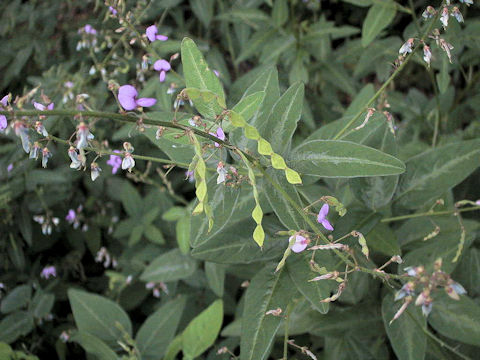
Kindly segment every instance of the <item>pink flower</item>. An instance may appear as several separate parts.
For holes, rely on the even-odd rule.
[[[69,209],[67,216],[65,218],[71,225],[76,219],[76,214],[75,210],[71,209]]]
[[[217,127],[216,133],[210,132],[209,134],[214,136],[223,141],[225,140],[225,134],[222,128],[220,126],[218,129]],[[215,147],[220,147],[220,145],[216,142],[214,143]]]
[[[7,172],[11,172],[13,169],[13,164],[12,163],[8,165],[7,168]]]
[[[155,62],[153,66],[155,70],[160,72],[159,78],[160,82],[161,82],[165,81],[166,73],[167,72],[171,69],[171,66],[169,62],[163,59],[160,59]]]
[[[129,85],[124,85],[119,88],[118,98],[121,105],[125,110],[133,110],[139,107],[149,107],[154,106],[157,100],[153,98],[141,98],[137,99],[138,92],[133,86]]]
[[[40,103],[34,102],[33,103],[34,106],[37,110],[42,111],[49,110],[53,110],[54,108],[54,104],[53,102],[46,106]]]
[[[146,35],[150,42],[153,42],[157,40],[164,41],[168,40],[168,37],[164,35],[157,35],[158,31],[158,28],[154,25],[150,25],[152,26],[147,27],[146,31]]]
[[[291,238],[295,238],[295,242],[291,248],[293,252],[297,253],[301,252],[305,250],[309,242],[309,240],[303,236],[298,234],[297,234],[295,235],[294,235],[289,238],[289,242],[293,239]]]
[[[48,266],[44,268],[43,269],[40,275],[41,278],[48,279],[51,277],[56,277],[57,275],[55,266]]]
[[[318,223],[321,223],[324,228],[330,231],[333,231],[334,229],[332,225],[330,223],[326,218],[326,217],[328,214],[329,210],[329,206],[328,204],[324,204],[318,214],[317,219]]]
[[[122,158],[119,156],[114,155],[110,155],[110,157],[108,161],[106,163],[112,167],[112,174],[116,174],[119,168],[120,169],[122,165]],[[120,153],[121,153],[120,151],[116,150],[113,152]]]
[[[7,128],[8,124],[7,119],[5,115],[0,115],[0,132],[1,132]]]

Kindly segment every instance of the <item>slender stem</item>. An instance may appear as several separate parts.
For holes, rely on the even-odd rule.
[[[393,73],[380,88],[369,100],[363,108],[359,110],[353,118],[336,134],[333,140],[337,140],[348,130],[351,125],[355,123],[360,117],[374,102],[383,92],[398,75],[413,57],[420,46],[416,46],[413,50],[405,59],[402,63]],[[433,28],[434,25],[440,15],[441,11],[438,11],[434,19],[432,19],[430,25],[424,33],[421,38],[420,43],[424,41]]]
[[[385,218],[380,221],[384,223],[399,221],[408,219],[421,217],[428,216],[437,216],[448,215],[460,212],[466,212],[480,210],[480,206],[472,206],[474,207],[465,208],[461,209],[449,210],[434,212],[428,212],[405,215],[395,217]]]
[[[282,360],[287,360],[288,358],[288,347],[289,327],[289,322],[291,313],[293,309],[293,303],[289,303],[287,306],[285,318],[284,341],[283,352],[283,356]]]
[[[39,110],[24,110],[8,111],[0,110],[0,115],[5,115],[15,117],[25,116],[30,117],[42,115],[47,116],[64,116],[73,117],[77,116],[101,118],[115,120],[123,122],[135,123],[139,123],[181,130],[190,130],[195,134],[223,145],[230,148],[235,148],[227,142],[221,140],[214,136],[197,128],[168,121],[162,121],[142,116],[117,113],[110,112],[90,111],[66,110],[57,110],[37,111]]]

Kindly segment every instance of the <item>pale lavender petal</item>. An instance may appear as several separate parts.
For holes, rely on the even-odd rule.
[[[225,141],[225,134],[222,128],[220,127],[219,127],[216,132],[216,137],[223,141],[224,139]]]
[[[35,102],[33,104],[36,109],[40,111],[44,111],[45,110],[45,106],[42,104]]]
[[[47,107],[48,110],[53,110],[54,108],[54,103],[52,103],[54,102],[50,103]]]
[[[5,108],[8,104],[8,98],[9,96],[7,95],[3,97],[0,101],[0,102]]]
[[[8,124],[7,121],[7,119],[5,115],[0,115],[0,131],[2,131],[6,129]]]
[[[299,243],[295,243],[292,247],[292,251],[296,253],[299,253],[305,250],[307,246],[306,242],[305,244]]]
[[[171,68],[171,66],[169,62],[163,59],[160,59],[155,62],[153,67],[156,71],[160,71],[164,70],[165,71],[169,71]]]
[[[118,98],[121,105],[125,110],[132,110],[136,108],[137,106],[135,99],[137,95],[137,91],[136,90],[133,86],[129,85],[124,85],[119,88]]]
[[[321,221],[322,226],[326,229],[330,231],[333,231],[334,229],[333,227],[327,219],[325,219]]]
[[[156,99],[152,98],[141,98],[137,100],[137,105],[143,107],[150,107],[154,105],[157,101]]]
[[[324,204],[321,209],[319,215],[323,218],[324,218],[328,215],[329,211],[329,206],[328,204]]]
[[[146,35],[150,42],[154,42],[156,39],[156,35],[158,31],[157,27],[154,25],[150,25],[152,26],[147,27],[146,31]]]
[[[160,73],[159,78],[159,80],[160,82],[164,82],[166,77],[166,72],[162,70]]]
[[[168,40],[168,36],[162,35],[157,35],[156,38],[156,40],[164,41]]]

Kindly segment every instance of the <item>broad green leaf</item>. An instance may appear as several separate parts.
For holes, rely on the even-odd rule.
[[[176,359],[177,354],[181,351],[182,347],[182,337],[183,336],[179,335],[178,336],[174,338],[172,342],[169,344],[165,355],[164,360],[172,360]]]
[[[323,314],[327,313],[329,308],[329,303],[323,303],[320,301],[327,298],[335,291],[338,286],[338,282],[331,280],[309,281],[321,274],[312,271],[309,265],[309,261],[311,258],[311,254],[294,254],[287,260],[286,267],[288,274],[298,290],[308,301],[314,309]],[[316,262],[327,269],[331,271],[335,270],[336,261],[333,256],[333,253],[325,252],[317,252],[316,257]]]
[[[32,287],[26,284],[22,285],[16,287],[7,294],[2,300],[0,309],[2,313],[9,313],[19,309],[27,305],[30,301],[32,293]]]
[[[190,235],[191,227],[190,229],[191,220],[191,216],[189,215],[181,218],[176,224],[176,236],[178,247],[182,254],[188,254],[190,250]]]
[[[420,307],[417,307],[412,304],[401,316],[390,324],[395,314],[403,303],[402,301],[395,302],[392,294],[387,294],[382,301],[382,313],[384,325],[391,345],[396,355],[399,360],[411,360],[424,359],[426,351],[427,338],[420,326],[426,327],[426,320],[421,311]]]
[[[190,276],[196,271],[196,263],[190,256],[182,254],[179,249],[174,249],[161,255],[149,264],[140,276],[140,280],[147,282],[165,282],[188,278]]]
[[[222,297],[224,292],[225,272],[225,267],[221,265],[210,262],[205,262],[205,273],[209,286],[217,296]]]
[[[301,117],[304,97],[304,87],[303,83],[296,83],[291,86],[278,100],[273,107],[267,121],[267,126],[270,130],[270,133],[265,137],[272,145],[275,152],[282,154],[287,150],[290,144],[298,122]]]
[[[72,336],[71,340],[81,345],[87,353],[94,355],[99,359],[106,360],[117,360],[118,358],[116,354],[106,343],[99,339],[99,337],[91,334],[85,331],[80,331]]]
[[[288,19],[289,10],[287,0],[276,0],[273,7],[272,12],[272,17],[273,23],[276,27],[280,27],[285,24],[285,23]]]
[[[55,299],[55,297],[53,294],[47,293],[41,290],[37,290],[32,300],[31,307],[31,312],[35,318],[42,318],[49,314],[53,307]]]
[[[389,203],[393,196],[397,186],[399,178],[398,176],[381,177],[378,176],[374,177],[368,177],[356,178],[349,180],[354,193],[358,199],[363,201],[366,206],[373,210],[381,208]],[[377,113],[375,113],[366,125],[361,129],[343,138],[346,140],[369,146],[396,157],[397,152],[397,148],[394,135],[391,131],[384,116]]]
[[[144,230],[144,234],[147,239],[153,243],[160,244],[165,244],[165,240],[160,230],[155,226],[151,224],[145,226]]]
[[[189,87],[184,90],[188,97],[193,103],[195,107],[198,111],[203,117],[211,119],[215,119],[217,115],[219,115],[226,106],[223,98],[221,98],[217,95],[211,91],[207,90],[201,90],[193,87]]]
[[[293,34],[287,35],[278,35],[272,38],[263,46],[261,55],[259,60],[261,64],[268,64],[277,63],[280,55],[284,54],[293,49],[296,44],[297,40]]]
[[[121,191],[121,199],[125,210],[129,215],[131,217],[137,218],[141,217],[143,210],[143,206],[142,199],[137,190],[130,182],[124,182]]]
[[[383,223],[379,223],[369,232],[366,238],[368,247],[373,250],[387,256],[401,255],[401,251],[395,233],[391,230],[389,226]]]
[[[369,10],[363,24],[362,31],[362,45],[365,47],[369,45],[381,32],[384,29],[392,22],[395,16],[396,12],[396,8],[395,4],[391,1],[383,1],[381,2],[375,2],[373,6]]]
[[[418,208],[423,205],[429,200],[433,200],[464,180],[480,165],[480,139],[457,142],[429,150],[411,158],[406,163],[407,169],[404,175],[401,176],[395,199],[397,203],[407,208],[412,209]]]
[[[223,320],[223,300],[217,300],[191,321],[182,334],[182,350],[185,356],[185,357],[193,359],[198,357],[214,343],[220,331]]]
[[[169,344],[173,339],[187,301],[185,297],[181,297],[170,301],[162,306],[147,318],[138,331],[136,338],[136,342],[143,359],[150,360],[161,358],[164,354]]]
[[[258,91],[242,98],[232,109],[234,111],[242,116],[245,121],[248,121],[258,110],[260,105],[263,101],[265,97],[265,91]]]
[[[281,323],[281,317],[269,315],[265,315],[267,311],[279,308],[285,311],[288,304],[295,295],[296,291],[292,294],[293,285],[287,273],[282,269],[274,274],[275,264],[269,264],[252,279],[245,296],[245,305],[242,318],[242,332],[240,348],[240,360],[263,360],[268,358],[274,340]]]
[[[308,175],[316,175],[324,177],[354,177],[377,176],[394,175],[402,173],[406,170],[404,163],[392,156],[375,149],[365,146],[346,141],[334,140],[311,140],[303,143],[292,151],[288,162],[291,167],[301,173]]]
[[[22,335],[26,335],[32,331],[34,327],[34,321],[32,315],[25,311],[19,311],[8,315],[1,320],[0,325],[0,342],[12,343]]]
[[[187,211],[185,207],[175,206],[173,207],[172,207],[168,210],[162,215],[162,219],[166,221],[175,221],[179,220],[186,215]]]
[[[268,183],[265,184],[269,184],[263,188],[266,196],[272,208],[279,219],[285,226],[288,230],[299,230],[305,228],[305,221],[279,191]],[[276,171],[269,170],[268,173],[272,179],[282,187],[283,191],[287,193],[290,197],[294,199],[296,203],[303,207],[301,198],[295,186],[288,183],[285,179],[283,175]]]
[[[459,301],[449,298],[443,291],[434,301],[431,313],[428,318],[429,323],[438,333],[455,340],[468,344],[476,346],[480,345],[480,306],[475,302],[466,296],[461,296]]]
[[[250,212],[247,212],[247,217],[240,221],[234,221],[223,227],[221,231],[210,237],[208,241],[192,248],[191,255],[196,259],[225,264],[247,264],[257,262],[263,262],[277,258],[281,255],[285,248],[278,240],[274,234],[278,231],[285,229],[275,219],[267,218],[263,220],[263,226],[265,230],[266,239],[262,250],[260,250],[258,246],[252,239],[252,234],[256,228],[256,224],[250,217]]]
[[[225,104],[225,97],[222,85],[221,85],[220,81],[213,71],[209,68],[202,54],[191,38],[184,38],[181,47],[181,56],[185,80],[187,87],[196,88],[202,90],[208,90],[216,94]]]
[[[116,303],[111,300],[101,296],[74,289],[68,289],[68,296],[77,328],[82,332],[86,332],[103,341],[110,346],[116,346],[118,340],[122,340],[124,331],[131,336],[132,332],[132,326],[128,316],[122,308]],[[119,329],[118,325],[123,329]]]

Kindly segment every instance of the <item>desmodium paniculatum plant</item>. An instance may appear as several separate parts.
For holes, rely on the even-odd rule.
[[[146,0],[93,0],[80,3],[49,1],[2,2],[0,31],[5,37],[0,63],[4,76],[0,81],[0,359],[240,359],[475,359],[480,346],[480,180],[480,13],[473,1],[400,2],[391,0],[299,1],[275,0],[228,1]]]

